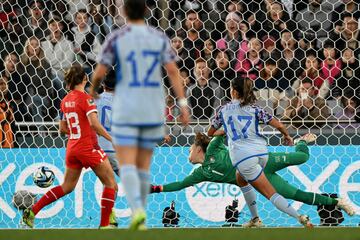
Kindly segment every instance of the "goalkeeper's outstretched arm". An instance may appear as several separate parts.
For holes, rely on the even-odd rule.
[[[173,182],[168,184],[162,185],[152,185],[149,193],[169,192],[172,192],[181,190],[207,180],[203,174],[200,166],[198,169],[197,169],[190,175],[181,181]]]

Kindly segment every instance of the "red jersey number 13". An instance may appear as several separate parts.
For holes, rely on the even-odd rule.
[[[65,113],[65,115],[69,130],[70,134],[69,140],[70,139],[79,139],[81,136],[81,130],[80,128],[78,114],[75,112],[71,112],[69,113]]]

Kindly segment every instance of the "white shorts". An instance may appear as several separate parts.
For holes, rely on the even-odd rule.
[[[245,158],[240,161],[235,165],[234,166],[242,177],[248,182],[252,182],[256,180],[261,174],[266,165],[268,159],[268,155],[269,154],[265,153],[264,154],[260,154],[249,156]]]
[[[162,141],[164,137],[165,133],[165,128],[163,124],[159,126],[150,126],[152,127],[144,126],[145,127],[139,126],[127,126],[115,127],[117,126],[112,127],[112,133],[113,141],[114,145],[123,146],[137,146],[141,148],[152,149],[156,147],[158,142]]]

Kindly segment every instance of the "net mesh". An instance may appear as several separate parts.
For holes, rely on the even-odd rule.
[[[337,193],[344,197],[360,212],[359,192],[360,168],[358,160],[357,111],[359,103],[360,54],[359,5],[356,1],[313,0],[305,1],[284,0],[280,1],[265,0],[261,1],[213,0],[154,1],[148,0],[147,23],[163,31],[169,36],[171,43],[179,58],[177,62],[185,89],[193,121],[188,128],[182,128],[178,123],[179,110],[165,72],[164,83],[167,92],[165,113],[170,141],[156,150],[152,169],[153,183],[162,184],[183,179],[190,173],[193,167],[187,160],[188,150],[195,132],[205,132],[216,108],[230,99],[230,80],[239,75],[253,79],[256,91],[257,103],[286,124],[294,137],[310,132],[318,136],[317,145],[310,148],[312,157],[306,164],[283,170],[280,175],[299,188],[317,192]],[[20,215],[11,205],[13,194],[20,190],[27,190],[35,194],[41,194],[46,191],[33,186],[30,175],[38,166],[47,165],[54,170],[57,179],[56,184],[62,181],[65,137],[58,134],[59,105],[66,92],[64,88],[64,72],[75,62],[81,63],[90,77],[95,65],[96,57],[107,35],[115,29],[123,26],[125,22],[122,0],[93,0],[19,1],[8,0],[0,2],[0,56],[0,77],[1,159],[0,228],[18,227]],[[217,226],[225,222],[225,209],[237,197],[240,223],[250,218],[240,191],[237,187],[224,184],[202,183],[181,192],[153,195],[149,197],[149,226],[162,226],[162,212],[174,199],[181,226]],[[40,215],[39,226],[68,227],[97,227],[101,186],[90,173],[85,172],[76,192]],[[263,198],[259,198],[259,210],[265,224],[271,226],[291,226],[297,222],[282,215]],[[262,127],[261,132],[269,138],[271,151],[293,151],[293,149],[282,147],[279,133],[268,127]],[[130,212],[126,204],[124,193],[120,190],[116,207],[123,226],[127,223]],[[319,219],[315,208],[294,202],[293,206],[315,219]],[[360,217],[350,218],[346,215],[344,224],[357,225]],[[25,194],[17,194],[17,202]],[[336,210],[324,210],[335,214]]]

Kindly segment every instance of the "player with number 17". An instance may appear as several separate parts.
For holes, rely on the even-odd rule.
[[[268,160],[267,140],[259,133],[259,123],[267,124],[279,130],[283,136],[285,144],[292,145],[293,141],[284,125],[270,115],[263,109],[255,105],[256,98],[253,91],[253,81],[247,78],[237,77],[231,81],[231,86],[230,90],[232,101],[219,109],[214,118],[208,131],[208,136],[213,136],[218,129],[223,126],[228,140],[230,157],[234,168],[237,170],[237,175],[238,185],[243,188],[247,188],[248,195],[251,192],[254,204],[249,205],[251,212],[251,207],[256,207],[256,195],[254,190],[251,185],[269,200],[281,211],[296,219],[306,227],[313,227],[307,215],[299,215],[296,210],[292,207],[283,196],[279,195],[264,174],[263,170]]]

